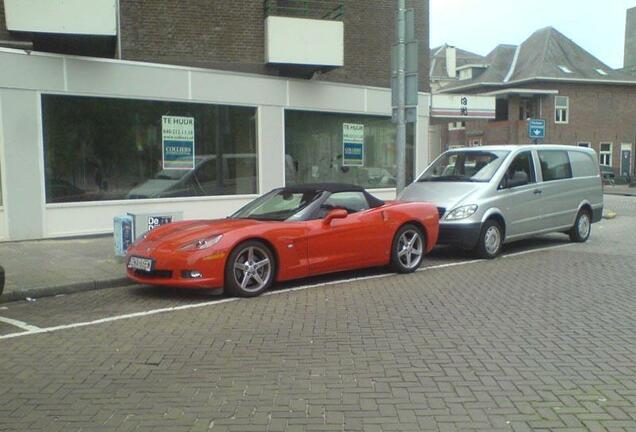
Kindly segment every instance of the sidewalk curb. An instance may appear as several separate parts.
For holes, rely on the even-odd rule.
[[[63,294],[70,294],[79,292],[134,285],[134,283],[127,278],[115,278],[111,279],[98,280],[48,287],[32,288],[24,290],[20,290],[7,293],[0,295],[0,304],[5,303],[23,300],[27,297],[36,298],[48,297]]]

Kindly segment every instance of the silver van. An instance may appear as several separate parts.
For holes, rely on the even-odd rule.
[[[440,217],[440,244],[449,244],[476,251],[480,257],[495,258],[505,243],[549,232],[566,232],[572,241],[583,242],[589,238],[592,224],[601,220],[603,208],[602,184],[596,153],[591,149],[581,147],[558,145],[510,145],[463,148],[447,151],[430,164],[422,174],[399,195],[398,199],[410,201],[430,201],[437,205]]]

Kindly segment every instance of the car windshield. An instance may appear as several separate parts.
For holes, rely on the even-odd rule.
[[[292,218],[303,210],[323,193],[319,191],[291,191],[283,189],[273,191],[253,201],[232,215],[231,218],[238,219],[251,219],[267,221],[284,221]]]
[[[425,171],[419,178],[418,182],[456,181],[461,182],[489,182],[509,152],[496,150],[492,151],[479,150],[481,151],[468,150],[470,151],[453,151],[447,152],[441,156],[430,166]]]

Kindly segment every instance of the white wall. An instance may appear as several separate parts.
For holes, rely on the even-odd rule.
[[[344,22],[326,20],[270,16],[265,19],[265,62],[270,63],[296,64],[303,65],[344,66]]]
[[[4,4],[7,28],[13,31],[38,32],[70,34],[105,35],[113,36],[117,35],[117,0],[4,0]]]
[[[4,212],[8,228],[7,239],[54,237],[93,233],[112,232],[112,217],[127,212],[143,213],[166,210],[183,211],[185,219],[224,217],[251,200],[254,196],[208,197],[79,203],[44,204],[44,178],[40,100],[42,93],[189,101],[258,107],[258,121],[259,193],[284,185],[284,109],[295,109],[390,116],[390,90],[318,81],[308,81],[229,72],[103,59],[93,59],[37,53],[26,54],[20,50],[0,49],[0,142],[4,141],[3,187],[5,191]],[[416,171],[421,171],[428,161],[428,119],[429,95],[421,93],[416,151]],[[377,195],[386,199],[394,198],[395,190],[376,190]]]

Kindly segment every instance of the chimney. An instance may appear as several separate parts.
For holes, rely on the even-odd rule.
[[[449,77],[454,78],[456,77],[457,68],[456,59],[456,48],[452,46],[446,46],[445,50],[446,64],[446,70]]]
[[[636,7],[627,10],[626,19],[625,40],[624,63],[624,68],[631,67],[636,67]]]

